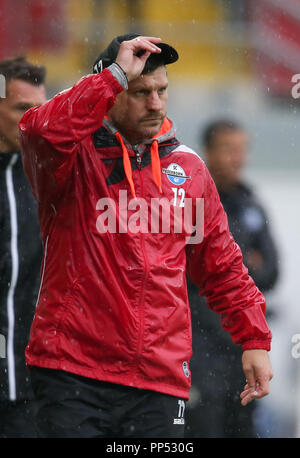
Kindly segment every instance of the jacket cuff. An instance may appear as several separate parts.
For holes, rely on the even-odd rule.
[[[242,349],[243,351],[253,349],[263,349],[269,351],[270,351],[271,347],[271,339],[267,339],[269,340],[251,340],[243,343],[242,345]]]
[[[128,89],[128,81],[126,75],[126,74],[123,70],[117,63],[113,63],[108,67],[107,68],[111,73],[117,80],[122,87],[126,90]]]

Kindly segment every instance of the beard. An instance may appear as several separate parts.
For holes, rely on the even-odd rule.
[[[114,125],[124,136],[132,145],[139,144],[143,144],[143,141],[148,140],[159,133],[166,114],[161,112],[149,112],[142,117],[138,119],[132,120],[128,119],[125,115],[117,118],[113,117],[109,118]]]

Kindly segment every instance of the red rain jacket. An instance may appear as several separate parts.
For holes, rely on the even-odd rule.
[[[270,350],[271,334],[264,317],[265,301],[243,264],[241,252],[228,230],[227,220],[214,183],[203,161],[191,150],[177,141],[171,120],[166,119],[154,142],[140,146],[134,151],[104,118],[123,88],[107,68],[101,74],[84,76],[74,87],[59,94],[41,106],[27,111],[20,123],[24,167],[39,206],[39,217],[44,244],[44,256],[41,271],[41,288],[26,354],[27,364],[67,371],[99,380],[162,392],[188,399],[191,377],[188,364],[192,353],[190,315],[186,286],[186,270],[198,287],[201,294],[207,297],[209,307],[222,316],[222,324],[230,333],[234,342],[246,349],[260,348]],[[119,191],[126,195],[126,202],[137,203],[141,197],[149,210],[152,200],[164,198],[173,203],[171,213],[190,199],[195,222],[196,199],[204,199],[204,239],[197,244],[188,242],[192,229],[177,231],[173,227],[139,231],[121,225]],[[107,209],[103,202],[115,207],[116,230],[99,231],[101,217]],[[137,210],[129,205],[127,219],[132,218],[138,227]],[[131,200],[134,192],[138,200]],[[142,159],[137,161],[136,151]]]

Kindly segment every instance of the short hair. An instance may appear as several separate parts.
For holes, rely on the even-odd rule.
[[[11,58],[0,61],[0,75],[3,75],[7,84],[10,80],[18,79],[29,83],[33,85],[38,86],[45,83],[46,75],[46,68],[43,66],[33,64],[27,61],[25,56],[19,56],[17,57]]]
[[[220,119],[210,123],[206,126],[201,134],[200,140],[200,144],[201,144],[206,148],[210,148],[213,144],[216,136],[222,132],[229,131],[239,131],[244,130],[243,126],[239,123],[235,121],[226,119]]]

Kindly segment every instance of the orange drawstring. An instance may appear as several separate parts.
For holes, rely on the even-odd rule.
[[[159,189],[160,193],[162,193],[161,180],[161,174],[160,161],[158,149],[158,141],[154,140],[151,146],[151,155],[152,173],[154,181]]]
[[[135,188],[132,176],[132,169],[128,151],[119,132],[116,132],[115,134],[119,141],[121,145],[123,153],[123,163],[125,174],[129,183],[131,191],[133,197],[136,198]]]
[[[153,179],[158,188],[160,193],[162,193],[161,178],[161,174],[160,161],[158,149],[158,141],[154,140],[151,146],[151,157],[152,171]],[[116,132],[115,134],[121,145],[123,154],[123,163],[125,174],[130,186],[131,192],[133,197],[136,198],[135,188],[132,176],[132,169],[128,151],[126,146],[120,133]]]

